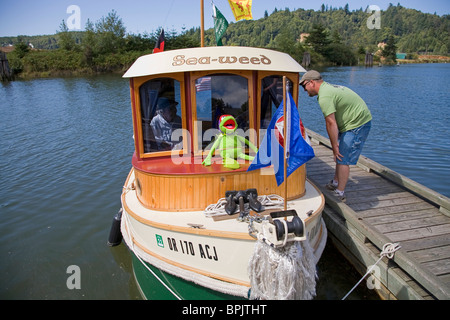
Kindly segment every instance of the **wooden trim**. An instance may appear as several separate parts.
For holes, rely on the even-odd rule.
[[[191,73],[190,76],[190,97],[192,119],[191,117],[190,121],[192,124],[192,129],[191,133],[193,145],[192,143],[192,150],[194,154],[198,153],[199,148],[198,147],[198,126],[197,115],[196,92],[195,81],[202,76],[197,76],[196,73]]]
[[[320,213],[324,210],[326,202],[323,194],[319,188],[308,178],[306,176],[306,181],[308,181],[315,189],[320,195],[321,199],[321,205],[317,210],[313,212],[313,214],[305,219],[305,224],[309,224],[311,219],[313,219],[314,218],[316,214]],[[302,197],[304,195],[303,193]],[[306,175],[306,170],[305,173]],[[306,190],[305,191],[306,193]]]
[[[130,78],[130,91],[132,115],[133,124],[134,128],[133,127],[134,138],[135,152],[139,157],[140,153],[141,146],[139,143],[139,129],[138,131],[139,126],[138,123],[142,123],[141,122],[140,118],[138,121],[138,117],[136,113],[136,99],[134,83],[134,78]],[[140,127],[142,128],[142,124]]]

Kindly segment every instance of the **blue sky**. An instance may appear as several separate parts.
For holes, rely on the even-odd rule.
[[[183,26],[188,29],[200,26],[200,0],[65,0],[0,0],[0,36],[34,35],[55,34],[63,20],[67,21],[71,15],[66,9],[71,5],[77,5],[80,9],[81,30],[84,30],[88,17],[94,23],[114,9],[123,21],[128,33],[136,33],[152,32],[163,26],[165,30],[174,29],[181,32]],[[262,18],[266,9],[269,14],[273,12],[274,8],[283,9],[287,7],[292,10],[300,8],[319,10],[322,3],[337,7],[344,7],[348,2],[350,10],[365,8],[369,5],[376,5],[385,11],[391,2],[396,5],[399,1],[402,6],[419,10],[426,13],[450,14],[450,0],[406,0],[402,1],[386,0],[364,0],[360,1],[348,0],[325,0],[321,1],[301,0],[253,0],[252,12],[254,19]],[[227,0],[213,0],[216,5],[230,22],[235,21]],[[213,27],[213,21],[211,17],[211,0],[204,0],[205,8],[205,29]]]

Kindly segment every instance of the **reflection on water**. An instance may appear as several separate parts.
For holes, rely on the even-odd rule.
[[[1,104],[0,175],[0,258],[0,299],[140,299],[131,268],[131,257],[124,245],[113,248],[107,247],[106,243],[113,217],[120,207],[120,196],[123,184],[130,168],[133,145],[128,83],[118,75],[82,78],[46,79],[13,82],[0,85]],[[449,65],[416,65],[387,68],[329,68],[324,73],[325,79],[333,83],[348,85],[366,99],[374,117],[371,134],[363,154],[448,196],[449,160],[449,143],[446,139],[448,118],[449,92]],[[347,293],[360,278],[329,243],[319,264],[318,299],[339,299]],[[324,135],[324,122],[316,101],[301,92],[300,114],[306,126]],[[67,268],[72,265],[80,266],[81,273],[81,290],[69,290],[66,285],[68,276]],[[416,74],[426,75],[430,82],[439,77],[440,90],[423,92]],[[369,299],[373,293],[363,287],[352,294],[352,299]]]

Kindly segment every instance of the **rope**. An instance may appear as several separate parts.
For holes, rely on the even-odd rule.
[[[129,220],[128,221],[129,217],[127,213],[124,216],[124,220],[126,228],[127,230],[128,228],[128,245],[135,255],[138,258],[142,265],[144,265],[147,270],[150,271],[153,276],[170,292],[173,296],[179,300],[182,300],[170,287],[153,272],[142,259],[136,251],[134,247],[134,242],[132,238],[132,226]]]
[[[381,261],[383,257],[387,257],[391,260],[394,256],[394,253],[402,247],[397,243],[386,243],[385,245],[384,243],[382,250],[380,254],[380,258],[376,261],[376,263],[371,266],[363,277],[356,284],[341,300],[345,300],[348,296],[362,281],[367,275],[371,273],[374,267]]]
[[[172,289],[168,287],[163,280],[161,280],[141,258],[134,250],[133,252],[134,252],[136,257],[138,258],[142,265],[144,265],[147,270],[151,272],[154,277],[168,290],[171,294],[179,300],[182,300]]]
[[[248,297],[249,288],[245,286],[226,282],[196,273],[192,271],[186,270],[167,263],[155,258],[141,250],[138,246],[135,247],[133,232],[134,234],[135,232],[131,223],[130,218],[125,212],[122,219],[123,224],[121,229],[125,242],[129,248],[141,262],[152,274],[173,296],[179,300],[183,299],[175,293],[170,287],[151,270],[145,262],[146,262],[168,273],[212,290],[215,290],[227,294],[244,298]]]
[[[170,13],[171,13],[174,1],[175,0],[172,0],[171,4],[170,5],[169,9],[165,17],[164,21],[163,26],[165,26]]]
[[[251,286],[250,299],[269,300],[311,300],[316,294],[316,282],[317,276],[314,252],[308,240],[287,243],[286,246],[276,248],[269,245],[262,241],[256,241],[253,253],[249,260],[248,271]]]

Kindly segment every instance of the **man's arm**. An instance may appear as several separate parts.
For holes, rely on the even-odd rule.
[[[331,114],[326,117],[325,116],[326,126],[327,132],[331,143],[335,161],[336,161],[336,158],[341,161],[343,156],[339,153],[339,149],[338,136],[339,132],[335,117],[335,113],[331,113]]]

